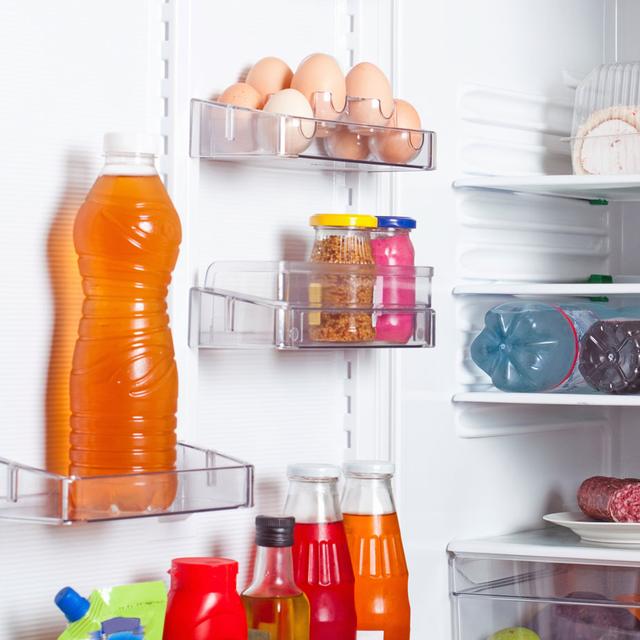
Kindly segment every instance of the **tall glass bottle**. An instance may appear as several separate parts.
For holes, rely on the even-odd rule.
[[[379,632],[375,636],[370,633],[372,640],[410,640],[410,607],[408,595],[408,572],[391,485],[394,469],[393,463],[374,461],[359,461],[345,464],[346,481],[342,503],[345,529],[355,576],[355,596],[358,631]]]
[[[295,582],[309,598],[311,614],[310,640],[354,640],[356,636],[356,616],[354,596],[354,577],[340,507],[337,487],[340,471],[338,467],[320,464],[297,464],[288,466],[289,489],[284,511],[286,515],[295,517],[293,556]]]
[[[309,640],[310,613],[308,600],[303,592],[294,582],[292,556],[293,534],[295,519],[291,517],[277,517],[257,516],[256,521],[256,539],[257,551],[255,561],[253,580],[241,596],[247,620],[250,640]]]

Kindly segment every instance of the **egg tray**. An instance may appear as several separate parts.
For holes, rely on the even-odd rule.
[[[195,158],[242,162],[248,164],[294,169],[358,171],[391,171],[414,170],[430,171],[436,169],[435,156],[436,135],[433,131],[370,125],[351,121],[295,117],[214,102],[192,99],[190,155]],[[342,119],[349,115],[342,113]]]

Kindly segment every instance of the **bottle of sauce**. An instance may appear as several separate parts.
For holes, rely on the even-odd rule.
[[[394,469],[393,463],[377,461],[359,461],[344,464],[346,480],[342,504],[346,534],[355,575],[355,596],[358,631],[368,631],[367,638],[374,640],[410,640],[410,607],[408,595],[408,572],[391,485]]]
[[[410,236],[411,231],[416,228],[416,221],[410,217],[387,216],[377,216],[377,229],[373,231],[371,245],[375,264],[384,267],[413,267],[415,262],[415,252]],[[415,276],[412,269],[407,269],[406,275],[399,269],[400,273],[383,275],[382,306],[414,307],[416,299]],[[376,324],[376,340],[380,341],[403,344],[407,343],[413,334],[414,328],[414,314],[384,313],[378,316]]]
[[[171,580],[163,636],[163,640],[247,640],[247,626],[242,603],[236,589],[236,579],[239,565],[236,561],[223,558],[195,558],[174,558],[170,572]]]
[[[310,640],[354,640],[356,636],[356,616],[354,594],[354,577],[339,502],[337,486],[341,470],[333,465],[315,464],[297,464],[288,466],[289,489],[284,511],[286,515],[295,517],[293,556],[295,583],[302,589],[309,600],[311,617],[310,630]]]
[[[252,640],[309,640],[309,630],[310,620],[309,601],[294,579],[292,552],[294,524],[295,520],[291,517],[277,517],[257,516],[256,521],[256,553],[253,580],[241,596],[245,611],[249,635]]]
[[[175,498],[176,424],[178,380],[166,298],[181,239],[181,225],[176,211],[154,166],[155,137],[142,134],[108,133],[104,138],[105,166],[77,214],[74,229],[74,239],[85,297],[74,355],[70,383],[71,413],[70,474],[84,477],[155,472],[138,478],[134,475],[101,482],[80,482],[72,487],[72,504],[76,517],[81,518],[83,512],[112,514],[162,511],[169,507]]]

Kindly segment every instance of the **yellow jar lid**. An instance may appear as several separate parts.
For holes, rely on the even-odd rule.
[[[309,222],[311,226],[315,227],[319,226],[336,227],[352,227],[377,228],[377,217],[364,214],[316,214],[311,217]]]

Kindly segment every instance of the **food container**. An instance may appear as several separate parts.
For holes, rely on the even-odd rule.
[[[640,173],[640,62],[603,65],[596,67],[578,87],[576,92],[571,140],[573,169],[575,174],[608,175]]]
[[[378,226],[372,235],[372,247],[375,264],[383,266],[400,266],[413,267],[415,262],[415,252],[410,236],[412,230],[416,228],[416,221],[410,217],[388,216],[378,216]],[[406,275],[383,277],[382,303],[387,308],[400,307],[409,308],[416,304],[415,276],[408,269]],[[399,314],[387,314],[379,318],[376,324],[376,340],[400,343],[408,342],[413,333],[414,323],[414,315],[398,313]]]
[[[371,311],[375,281],[375,274],[370,276],[347,271],[343,273],[319,275],[318,280],[309,284],[309,300],[324,310],[309,317],[309,330],[312,340],[320,342],[366,342],[375,340],[375,331],[372,320]],[[311,263],[374,265],[371,243],[371,230],[377,227],[377,220],[374,216],[353,214],[316,214],[310,218],[310,225],[315,228],[315,240],[310,259]],[[345,313],[332,312],[327,309],[346,307],[363,308],[361,312]]]

